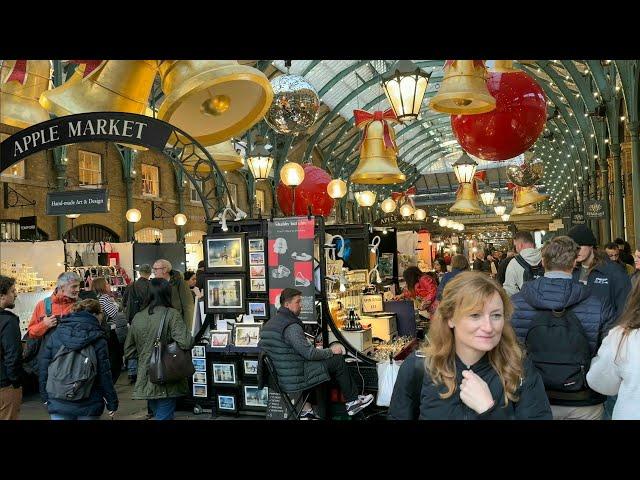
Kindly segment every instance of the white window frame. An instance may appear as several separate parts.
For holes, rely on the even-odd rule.
[[[160,198],[160,190],[159,186],[160,176],[159,169],[156,165],[146,164],[142,163],[141,166],[141,179],[143,187],[142,188],[142,195],[146,197],[155,198]],[[151,178],[152,193],[147,193],[144,189],[144,184],[145,180],[144,175],[146,168],[153,168],[156,174],[155,179]],[[154,183],[156,185],[154,189],[153,187]]]
[[[7,178],[18,179],[25,179],[25,160],[23,160],[13,165],[3,172],[0,176]],[[0,133],[0,143],[9,137],[9,135],[4,133]]]
[[[97,153],[82,150],[78,150],[78,183],[81,188],[95,189],[102,187],[103,180],[102,163],[102,155]],[[89,169],[80,167],[83,157],[89,158],[92,162],[97,159],[98,170]],[[82,172],[90,172],[92,176],[97,173],[98,177],[98,182],[90,182],[84,183],[82,177]]]
[[[189,184],[190,188],[190,199],[191,203],[196,204],[202,204],[201,200],[193,183],[190,180]],[[200,187],[201,191],[203,187],[202,181],[200,180],[195,180],[195,183]]]

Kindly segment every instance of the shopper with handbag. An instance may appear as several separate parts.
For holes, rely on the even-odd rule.
[[[185,396],[188,392],[188,384],[186,375],[182,378],[166,381],[162,383],[152,383],[158,380],[155,369],[150,377],[150,366],[157,342],[168,348],[171,341],[176,342],[178,349],[189,350],[192,345],[192,337],[179,312],[172,307],[171,299],[172,289],[168,281],[161,278],[155,278],[150,281],[148,306],[134,316],[125,344],[125,359],[138,358],[138,369],[137,378],[133,392],[133,399],[146,400],[156,420],[170,420],[174,418],[177,397]],[[163,327],[158,335],[161,323]]]

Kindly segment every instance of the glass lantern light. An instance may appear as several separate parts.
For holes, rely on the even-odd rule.
[[[400,60],[393,65],[388,73],[382,79],[382,86],[396,116],[400,122],[404,122],[414,120],[418,118],[423,100],[429,81],[431,74],[423,71],[409,60]]]
[[[475,175],[476,169],[478,164],[464,151],[462,154],[452,166],[456,177],[459,183],[470,183]]]
[[[248,167],[256,181],[268,179],[274,160],[274,158],[266,147],[266,140],[262,137],[258,137],[255,142],[252,149],[248,152],[246,161]]]

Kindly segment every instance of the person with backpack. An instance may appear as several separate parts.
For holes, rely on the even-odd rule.
[[[136,281],[127,286],[123,295],[123,306],[129,325],[131,323],[135,315],[143,309],[148,303],[150,279],[152,271],[150,264],[142,264],[138,269],[140,276]],[[131,385],[135,384],[137,377],[137,358],[130,358],[127,363],[128,373],[128,378]]]
[[[104,321],[104,315],[98,301],[91,299],[81,301],[74,305],[70,314],[61,318],[57,327],[44,344],[39,359],[39,370],[40,392],[52,420],[97,420],[102,414],[106,405],[109,416],[113,417],[118,408],[118,398],[113,384],[106,335],[100,324]]]
[[[551,420],[551,411],[540,376],[517,342],[515,333],[509,321],[513,310],[509,298],[501,287],[483,272],[463,272],[449,283],[438,308],[430,323],[429,340],[421,350],[410,355],[400,367],[390,403],[388,418],[394,420]]]
[[[540,251],[535,248],[535,243],[532,236],[529,232],[521,231],[514,236],[514,245],[517,253],[508,264],[505,271],[505,280],[502,286],[510,297],[519,292],[525,282],[541,277],[544,273],[541,261]]]
[[[81,279],[77,273],[70,271],[62,273],[58,277],[56,287],[52,295],[44,299],[37,303],[28,326],[28,331],[29,337],[36,339],[44,337],[49,329],[56,326],[60,318],[70,312],[73,305],[77,302],[80,290],[80,285]]]
[[[616,319],[621,315],[631,288],[631,281],[623,267],[611,261],[600,251],[596,249],[597,242],[593,233],[586,225],[576,225],[567,233],[580,247],[575,267],[573,271],[573,280],[587,286],[592,293],[603,301],[607,301],[611,304]]]
[[[164,326],[160,339],[166,345],[174,340],[182,350],[191,349],[192,345],[192,337],[179,312],[172,307],[172,288],[169,282],[162,278],[155,278],[150,281],[149,300],[149,305],[135,316],[132,323],[125,344],[125,359],[138,358],[138,373],[133,392],[133,400],[147,400],[148,406],[156,420],[173,420],[178,397],[188,394],[188,383],[186,377],[178,381],[162,384],[152,383],[148,373],[152,354],[160,325],[164,318]]]
[[[511,298],[515,310],[512,321],[513,326],[520,341],[524,343],[529,356],[540,373],[548,395],[554,419],[600,420],[603,414],[605,397],[589,388],[586,378],[591,362],[601,342],[615,318],[611,305],[592,294],[588,287],[572,280],[572,273],[579,249],[578,245],[568,236],[559,236],[545,243],[542,249],[542,260],[545,270],[544,276],[523,284],[522,290]]]
[[[20,318],[9,310],[15,308],[15,302],[17,298],[16,283],[15,278],[0,275],[0,420],[18,420],[22,399],[22,383],[24,379],[24,372],[22,366],[22,347],[20,337]]]

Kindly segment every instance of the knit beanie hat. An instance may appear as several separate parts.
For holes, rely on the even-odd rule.
[[[571,238],[580,246],[596,246],[597,242],[595,237],[591,230],[586,225],[583,224],[575,226],[569,230],[568,235]]]

